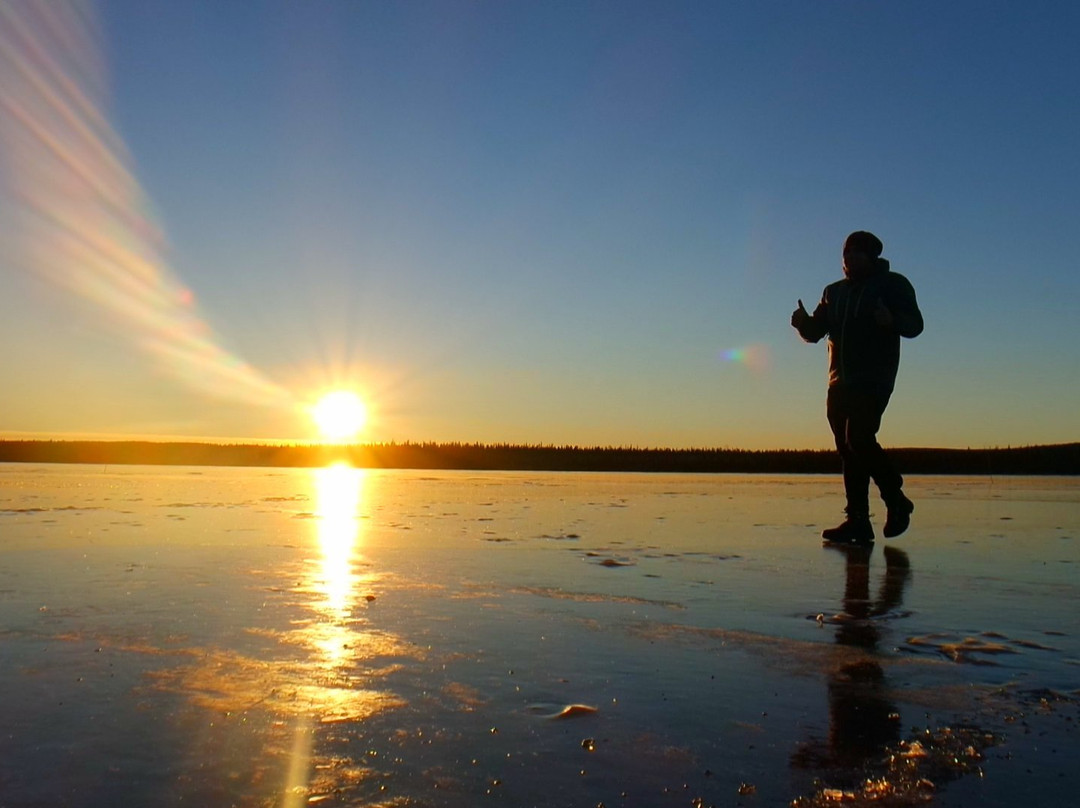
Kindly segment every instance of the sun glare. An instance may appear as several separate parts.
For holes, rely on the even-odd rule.
[[[328,441],[344,441],[354,439],[363,428],[367,420],[367,408],[358,395],[349,391],[335,391],[323,395],[312,408],[311,413],[312,417],[321,437]]]

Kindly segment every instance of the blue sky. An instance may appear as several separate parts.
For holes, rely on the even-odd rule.
[[[357,387],[372,403],[369,438],[675,446],[824,447],[830,443],[824,416],[825,347],[803,345],[787,323],[798,298],[810,305],[840,271],[840,246],[848,231],[869,228],[881,237],[894,268],[913,281],[927,321],[925,334],[905,343],[901,377],[880,437],[888,445],[990,446],[1078,440],[1080,403],[1075,307],[1080,126],[1074,106],[1080,7],[1069,3],[681,2],[182,2],[101,0],[90,14],[103,66],[99,102],[143,199],[143,214],[160,227],[162,272],[190,291],[214,344],[299,400],[330,386]],[[127,434],[261,439],[310,437],[310,427],[295,411],[196,383],[141,347],[133,326],[79,294],[0,263],[5,358],[4,434]],[[762,362],[729,361],[724,352],[747,349]]]

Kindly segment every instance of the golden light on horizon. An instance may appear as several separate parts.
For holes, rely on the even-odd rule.
[[[334,442],[349,441],[355,439],[366,425],[368,417],[368,408],[360,397],[354,392],[346,390],[337,390],[324,394],[311,409],[311,416],[322,440]]]

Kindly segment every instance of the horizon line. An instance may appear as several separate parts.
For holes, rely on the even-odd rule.
[[[332,449],[350,449],[400,447],[456,447],[502,449],[533,449],[579,451],[678,452],[738,452],[755,453],[778,452],[835,452],[835,447],[773,448],[750,448],[731,446],[645,446],[630,444],[599,444],[537,443],[502,441],[430,440],[391,440],[342,442],[296,439],[259,439],[243,438],[155,436],[110,436],[95,435],[91,437],[58,436],[47,433],[0,433],[0,443],[88,443],[111,444],[134,443],[161,445],[200,445],[236,448],[241,447]],[[1074,446],[1080,445],[1079,440],[1057,442],[972,446],[947,446],[889,445],[890,450],[907,451],[994,451]]]

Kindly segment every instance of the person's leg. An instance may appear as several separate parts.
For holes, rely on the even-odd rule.
[[[860,458],[852,451],[849,440],[850,422],[849,403],[845,391],[830,387],[827,399],[827,416],[842,463],[846,502],[847,519],[839,526],[822,531],[822,537],[828,541],[849,544],[868,544],[873,542],[874,536],[869,517],[868,495],[870,475]]]
[[[887,520],[883,533],[888,538],[899,535],[907,529],[914,506],[902,492],[903,479],[884,450],[877,441],[876,434],[880,427],[882,415],[889,401],[889,395],[859,394],[852,397],[848,409],[848,448],[875,483],[887,508]]]
[[[855,457],[859,465],[876,484],[886,502],[895,497],[902,487],[903,481],[887,454],[878,442],[876,436],[881,424],[881,419],[889,397],[859,392],[849,394],[846,408],[847,414],[847,445],[849,453]]]
[[[857,445],[852,443],[853,436],[857,438],[861,422],[866,420],[857,412],[857,403],[850,392],[839,388],[830,388],[827,399],[827,415],[837,450],[841,457],[846,501],[846,512],[850,515],[868,519],[869,513],[869,484],[871,475],[864,458],[856,451]]]

